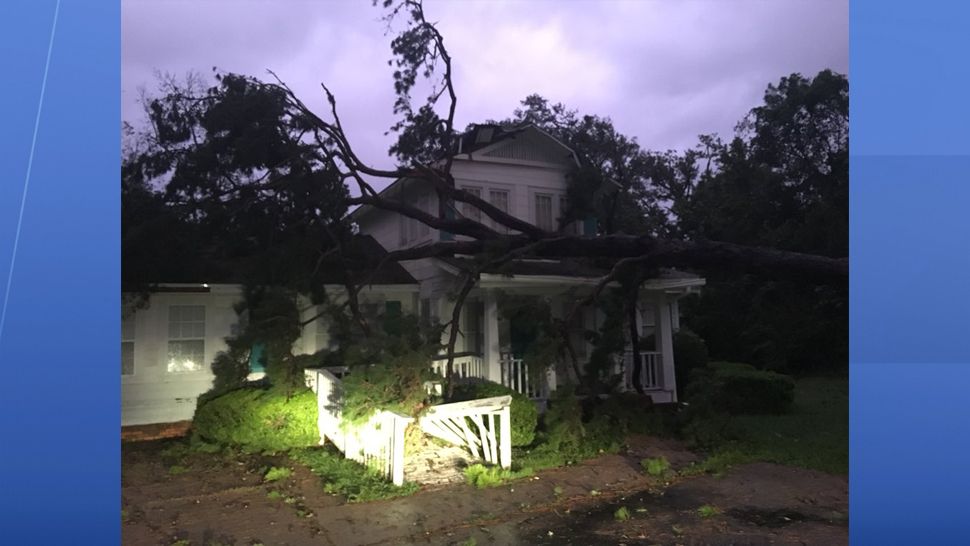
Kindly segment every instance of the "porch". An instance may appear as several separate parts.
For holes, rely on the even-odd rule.
[[[526,356],[536,336],[536,326],[528,315],[525,320],[510,312],[509,300],[534,302],[534,307],[548,313],[545,318],[562,321],[571,316],[568,331],[580,373],[586,373],[586,367],[595,346],[587,334],[601,331],[607,316],[596,306],[585,306],[573,312],[575,306],[595,285],[595,279],[525,276],[509,277],[483,274],[480,283],[470,294],[463,307],[452,372],[459,380],[484,379],[499,383],[538,402],[546,401],[559,385],[577,382],[577,368],[561,354],[546,369],[533,369]],[[636,309],[636,330],[639,334],[640,348],[636,356],[628,340],[624,351],[616,355],[609,375],[620,377],[619,390],[642,392],[657,403],[677,402],[672,334],[679,329],[679,298],[703,284],[703,280],[692,276],[678,279],[652,279],[644,283]],[[441,355],[431,365],[436,371],[445,376],[447,356]],[[450,317],[453,307],[442,300],[438,317]],[[630,337],[625,328],[624,338]]]

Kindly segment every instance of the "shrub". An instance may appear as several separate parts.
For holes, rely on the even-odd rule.
[[[515,471],[494,466],[487,466],[480,464],[473,464],[464,469],[464,474],[468,483],[478,488],[485,488],[498,486],[509,481],[533,475],[532,469],[526,468]]]
[[[792,377],[774,372],[758,370],[748,364],[724,362],[713,362],[701,373],[695,374],[695,378],[688,387],[687,396],[689,401],[708,408],[713,411],[726,412],[733,415],[752,414],[780,414],[789,412],[792,408],[794,397],[794,381]]]
[[[243,388],[225,394],[200,404],[195,413],[192,426],[193,440],[218,444],[238,446],[248,451],[283,451],[291,448],[315,445],[319,442],[316,395],[311,390],[302,390],[288,397],[278,390],[265,388]]]
[[[529,467],[535,470],[566,465],[605,453],[617,452],[622,444],[624,433],[611,419],[603,415],[593,415],[588,422],[583,422],[584,412],[579,399],[575,396],[572,388],[562,387],[556,391],[543,420],[544,430],[538,435],[535,447],[527,452],[516,455],[516,460],[524,467]]]
[[[703,338],[685,328],[673,334],[673,349],[675,365],[675,375],[679,399],[684,397],[686,387],[690,381],[692,373],[696,370],[706,368],[709,358],[707,348]]]
[[[669,461],[664,457],[663,456],[656,458],[648,458],[641,460],[640,464],[646,472],[649,475],[653,477],[663,477],[667,475],[671,467]]]
[[[717,507],[712,505],[703,505],[697,509],[698,514],[703,518],[709,518],[720,514],[721,510]]]
[[[285,467],[271,467],[264,476],[264,482],[271,482],[281,480],[287,478],[292,475],[292,469]]]
[[[512,445],[518,447],[531,445],[535,438],[535,431],[538,421],[538,411],[534,402],[527,397],[509,388],[494,382],[486,381],[459,385],[455,387],[451,402],[455,402],[508,395],[512,395],[512,402],[510,407],[511,433]]]
[[[422,409],[428,406],[428,395],[424,387],[424,382],[432,378],[427,352],[416,350],[409,350],[400,354],[384,354],[379,364],[357,364],[351,368],[351,372],[343,378],[343,391],[344,395],[342,415],[345,420],[352,423],[363,423],[379,410],[389,410],[413,417],[418,415]]]
[[[614,393],[593,408],[594,417],[601,417],[610,421],[622,434],[635,433],[659,436],[671,436],[676,431],[675,416],[669,408],[654,406],[650,398],[633,393]]]

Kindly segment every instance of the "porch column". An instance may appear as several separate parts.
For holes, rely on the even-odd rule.
[[[672,401],[676,402],[676,391],[675,368],[672,341],[672,322],[668,298],[664,292],[660,291],[656,293],[656,323],[655,328],[656,350],[662,354],[662,371],[663,389],[671,392]]]
[[[485,290],[483,295],[484,313],[483,321],[484,339],[484,362],[487,372],[487,379],[499,383],[501,382],[499,327],[499,318],[498,305],[495,293],[491,290]]]
[[[671,314],[672,326],[673,332],[677,333],[680,329],[680,321],[679,302],[679,298],[672,298],[670,302]]]

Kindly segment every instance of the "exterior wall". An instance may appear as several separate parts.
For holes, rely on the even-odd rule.
[[[492,150],[483,150],[472,158],[460,156],[453,162],[452,173],[459,188],[477,188],[484,200],[489,201],[489,189],[509,191],[509,214],[536,224],[535,194],[539,193],[552,196],[552,218],[554,223],[562,213],[561,201],[566,197],[566,174],[571,167],[568,162],[548,159],[551,153],[562,153],[562,149],[544,138],[528,135],[519,141],[502,143]],[[445,321],[449,320],[452,307],[446,296],[457,289],[455,276],[439,267],[433,259],[420,259],[400,263],[419,283],[416,307],[420,307],[421,300],[428,300],[433,316]],[[409,221],[396,213],[379,210],[371,210],[357,219],[361,233],[371,235],[388,251],[440,240],[444,235],[438,231],[430,229],[417,237],[410,237]],[[438,210],[437,196],[427,183],[405,180],[392,192],[407,195],[407,202],[434,213]],[[464,206],[457,202],[458,213],[464,213]],[[481,221],[490,226],[490,220],[483,215]],[[457,347],[465,347],[462,339]],[[396,195],[387,195],[394,200]]]
[[[513,216],[535,224],[535,193],[541,193],[553,195],[553,217],[554,221],[560,215],[559,198],[566,196],[566,168],[551,168],[479,161],[468,161],[456,160],[453,165],[452,173],[459,188],[473,187],[482,189],[482,198],[488,202],[488,188],[510,191],[509,211]]]
[[[238,319],[233,307],[241,297],[240,287],[227,285],[213,285],[208,292],[159,292],[151,295],[147,306],[134,311],[134,374],[121,376],[122,398],[122,426],[177,422],[191,419],[194,413],[197,397],[211,388],[213,377],[210,366],[217,353],[226,349],[224,338],[231,335]],[[169,309],[171,305],[200,305],[205,307],[204,336],[204,360],[200,369],[195,371],[175,372],[168,371]],[[294,347],[297,352],[311,352],[313,347],[307,331]]]
[[[358,296],[358,300],[361,305],[377,305],[382,307],[389,301],[396,301],[401,303],[401,311],[405,314],[418,314],[418,305],[416,295],[417,286],[407,285],[378,286],[363,288]],[[304,353],[311,354],[326,349],[332,348],[330,332],[331,323],[328,317],[322,317],[306,325],[302,339]],[[323,307],[311,306],[308,301],[303,313],[303,321],[308,321],[319,313],[323,311]],[[330,292],[330,297],[334,303],[340,303],[344,301],[346,296],[342,289],[335,289]]]

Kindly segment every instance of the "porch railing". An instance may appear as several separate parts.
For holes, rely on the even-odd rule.
[[[640,375],[639,380],[640,386],[644,391],[651,390],[659,390],[663,389],[662,362],[662,353],[654,351],[640,351]],[[623,354],[624,387],[628,390],[635,390],[634,379],[634,352],[629,350]]]
[[[456,377],[463,379],[483,379],[487,378],[487,370],[482,357],[476,354],[460,354],[453,358],[452,370]],[[447,356],[438,356],[431,362],[432,370],[442,376],[446,376]]]
[[[529,367],[522,358],[517,357],[512,353],[504,352],[500,354],[501,384],[533,399],[545,400],[549,397],[549,385],[554,384],[554,380],[549,377],[554,372],[550,370],[537,374],[530,373]]]

